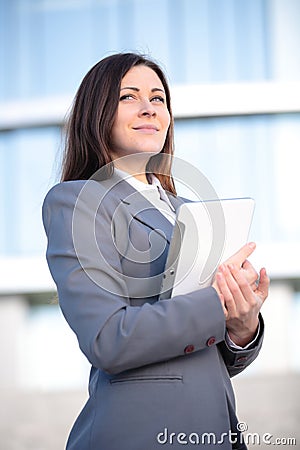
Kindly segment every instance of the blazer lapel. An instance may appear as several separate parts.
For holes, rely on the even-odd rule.
[[[162,236],[170,243],[174,227],[166,217],[138,191],[125,180],[116,173],[114,173],[112,177],[104,180],[100,180],[95,177],[94,179],[99,182],[123,203],[134,218]],[[190,201],[167,192],[168,197],[175,211],[184,203]]]
[[[181,197],[175,195],[168,192],[167,191],[168,198],[175,210],[175,211],[183,204],[190,201],[191,200],[185,199],[184,199]]]
[[[125,180],[121,178],[118,174],[114,173],[111,178],[100,182],[110,190],[113,195],[119,198],[121,202],[125,205],[127,209],[134,218],[162,236],[170,243],[173,230],[173,224],[150,202],[138,191]],[[171,202],[176,210],[178,203],[175,196]]]
[[[171,238],[173,230],[173,224],[151,203],[139,192],[132,188],[133,191],[130,196],[122,199],[121,200],[126,206],[131,215],[137,220],[156,232],[162,236],[170,243]]]

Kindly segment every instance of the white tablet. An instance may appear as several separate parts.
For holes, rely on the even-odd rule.
[[[211,285],[216,270],[219,264],[235,253],[247,242],[253,215],[255,202],[252,198],[238,198],[184,203],[177,210],[176,222],[171,241],[162,284],[160,299],[168,298],[193,291]]]

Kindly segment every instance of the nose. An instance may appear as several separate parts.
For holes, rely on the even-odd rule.
[[[140,116],[151,117],[157,116],[156,115],[156,111],[151,101],[147,100],[143,100],[141,104],[141,105],[139,113]]]

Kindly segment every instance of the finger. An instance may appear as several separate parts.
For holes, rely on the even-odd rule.
[[[228,316],[228,312],[225,305],[225,302],[223,294],[220,293],[219,296],[223,310],[225,317],[226,319]]]
[[[235,266],[231,264],[227,267],[222,265],[222,269],[225,276],[228,287],[232,295],[236,305],[236,309],[239,310],[245,307],[247,301],[244,296],[242,289],[241,289],[243,285],[250,287],[245,277],[240,270],[235,267]]]
[[[225,264],[233,264],[237,266],[237,267],[241,267],[248,257],[252,254],[256,247],[256,245],[253,241],[249,243],[245,244],[241,249],[225,261]]]
[[[253,290],[247,279],[244,275],[235,265],[231,264],[228,267],[230,270],[232,277],[235,281],[238,286],[242,296],[244,302],[252,302],[253,300]]]
[[[246,278],[250,285],[251,285],[257,282],[258,278],[259,277],[257,272],[251,263],[247,260],[246,259],[242,265],[242,269]]]
[[[219,272],[216,275],[216,277],[219,289],[223,297],[224,302],[224,306],[226,307],[228,314],[228,316],[232,316],[231,317],[236,315],[236,307],[234,299],[230,290],[227,284],[227,282],[223,273]]]
[[[261,294],[262,301],[264,302],[268,295],[269,286],[270,284],[270,280],[268,276],[265,268],[262,268],[260,271],[260,277],[259,282],[257,287],[257,291]]]
[[[258,278],[258,274],[256,270],[252,264],[247,258],[243,263],[242,266],[243,269],[248,272],[248,271],[252,273],[255,273],[257,276]]]

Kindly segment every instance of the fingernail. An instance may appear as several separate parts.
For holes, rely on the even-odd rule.
[[[247,245],[252,249],[254,249],[256,246],[257,245],[253,242],[251,242]]]

